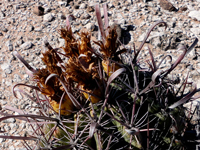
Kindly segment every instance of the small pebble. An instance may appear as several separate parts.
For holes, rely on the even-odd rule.
[[[28,41],[30,42],[26,42],[24,43],[19,47],[21,48],[25,50],[26,50],[30,49],[33,45],[32,42]]]
[[[43,21],[45,22],[49,22],[53,21],[54,17],[55,18],[53,14],[51,13],[47,13],[49,14],[45,14],[43,17]]]

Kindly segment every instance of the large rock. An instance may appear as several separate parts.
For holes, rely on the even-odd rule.
[[[167,0],[160,0],[160,6],[165,10],[172,11],[176,11],[176,9],[173,5],[172,3],[171,3]]]
[[[149,37],[146,42],[148,42],[152,44],[153,46],[158,47],[161,49],[167,51],[165,50],[172,49],[176,49],[179,47],[177,46],[181,44],[181,41],[184,41],[188,39],[188,37],[180,31],[175,31],[173,35],[169,33],[164,34],[166,33],[160,32],[152,31]],[[138,41],[142,42],[144,38],[146,34],[146,33],[143,33],[138,39]],[[167,34],[169,35],[171,36],[167,36]]]
[[[33,13],[39,16],[45,15],[44,14],[44,8],[41,6],[36,6],[35,8],[34,6]]]
[[[190,11],[188,15],[190,17],[199,21],[200,21],[200,11],[199,11],[193,10],[195,11]]]
[[[165,34],[162,32],[152,31],[146,42],[148,43],[149,42],[153,39],[159,37],[163,36]],[[139,36],[138,41],[141,42],[143,41],[146,35],[146,32],[145,32]]]
[[[200,27],[195,27],[190,29],[191,31],[192,32],[197,35],[200,35]]]

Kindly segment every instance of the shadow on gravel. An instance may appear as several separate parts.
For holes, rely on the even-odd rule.
[[[135,27],[136,26],[130,25],[127,27],[127,30],[122,29],[122,35],[120,39],[121,42],[126,45],[127,44],[129,43],[131,39],[131,35],[130,35],[129,31],[133,31]]]

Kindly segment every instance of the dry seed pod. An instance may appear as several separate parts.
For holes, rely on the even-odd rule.
[[[100,101],[101,100],[100,97],[102,97],[102,93],[101,90],[100,90],[97,88],[96,88],[92,91],[93,90],[84,89],[82,85],[81,88],[81,89],[85,91],[87,91],[85,92],[82,92],[84,96],[86,99],[90,99],[92,103],[96,103]],[[93,93],[91,94],[97,95],[95,96],[88,94],[88,93]],[[87,92],[89,92],[87,93],[86,92]]]
[[[59,107],[60,103],[55,101],[56,100],[50,100],[50,103],[53,108],[55,112],[59,113],[59,111],[60,111],[60,114],[63,115],[71,115],[72,111],[74,107],[74,106],[70,99],[67,95],[65,95],[63,100],[62,101],[60,108],[60,110],[59,109]]]
[[[118,64],[110,62],[109,60],[103,60],[102,63],[103,68],[106,74],[110,77],[112,74],[114,72],[120,68],[121,68]]]

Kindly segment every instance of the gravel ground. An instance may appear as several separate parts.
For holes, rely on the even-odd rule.
[[[17,51],[29,62],[31,66],[38,67],[43,65],[41,59],[41,53],[44,49],[44,41],[47,40],[54,47],[61,47],[64,43],[58,33],[58,29],[65,26],[65,22],[66,16],[69,16],[73,32],[76,33],[83,29],[84,27],[91,31],[94,41],[97,37],[97,32],[98,28],[95,16],[94,6],[98,1],[101,5],[107,1],[110,26],[114,23],[119,24],[123,32],[122,33],[121,41],[127,47],[131,47],[134,42],[137,48],[143,39],[148,28],[156,21],[161,20],[167,22],[168,27],[165,31],[163,26],[156,28],[151,34],[141,53],[141,59],[148,59],[149,55],[146,45],[151,48],[158,62],[162,59],[164,55],[171,54],[174,62],[181,53],[175,49],[180,45],[190,46],[196,37],[200,38],[200,0],[168,0],[172,3],[167,5],[164,0],[114,0],[109,1],[103,0],[76,0],[68,2],[67,0],[0,0],[0,7],[0,80],[0,106],[9,105],[19,109],[35,112],[35,109],[31,107],[35,105],[26,97],[15,98],[12,93],[12,88],[15,83],[28,83],[30,78],[26,73],[26,68],[12,55],[13,51]],[[181,78],[186,76],[190,72],[188,80],[196,83],[198,88],[200,88],[199,76],[200,70],[200,41],[192,52],[191,51],[173,73],[176,76]],[[8,135],[25,135],[27,131],[31,130],[29,126],[23,122],[14,119],[10,119],[0,124],[0,129],[10,132]],[[0,149],[7,149],[11,150],[15,149],[22,150],[24,145],[19,141],[0,139]],[[166,60],[161,67],[167,67],[168,63]],[[12,114],[18,114],[16,112]]]

